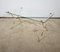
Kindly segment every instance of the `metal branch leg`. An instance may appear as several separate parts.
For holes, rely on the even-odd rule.
[[[21,24],[22,22],[20,18],[18,19],[19,23],[15,25],[10,28],[11,29],[12,29]],[[15,24],[15,22],[13,23]]]

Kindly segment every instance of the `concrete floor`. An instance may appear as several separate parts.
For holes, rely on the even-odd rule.
[[[60,52],[60,20],[58,19],[56,19],[48,21],[46,26],[48,30],[49,31],[45,31],[45,30],[41,24],[42,23],[37,22],[33,22],[33,24],[31,20],[28,20],[28,23],[25,19],[25,22],[22,18],[21,20],[21,24],[19,20],[15,19],[0,19],[0,52]],[[44,33],[41,37],[41,33],[44,29]],[[39,39],[41,41],[38,41],[38,37]]]

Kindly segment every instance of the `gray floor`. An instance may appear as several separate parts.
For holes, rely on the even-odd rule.
[[[20,21],[19,21],[15,19],[0,19],[0,52],[60,52],[60,20],[58,19],[56,19],[48,21],[46,26],[48,30],[49,31],[45,31],[45,30],[39,22],[34,22],[36,23],[33,22],[32,24],[31,20],[27,22],[27,21],[22,20],[20,24]],[[44,33],[41,37],[41,33],[44,29]],[[38,38],[38,36],[40,41],[39,43]]]

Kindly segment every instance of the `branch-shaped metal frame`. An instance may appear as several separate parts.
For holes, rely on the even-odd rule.
[[[44,32],[44,30],[42,31],[40,35],[43,36],[45,31],[47,31],[48,31],[47,26],[46,28],[46,24],[49,20],[54,14],[50,13],[50,16],[46,19],[48,20],[42,21],[44,20],[40,20],[40,21],[32,19],[32,18],[20,16],[21,15],[14,14],[8,11],[9,12],[5,12],[11,15],[12,16],[17,16],[16,19],[17,19],[21,22],[16,25],[10,28],[12,29],[20,24],[21,24],[22,21],[21,18],[24,18],[34,21],[34,22],[32,22],[27,21],[27,22],[35,25],[37,24],[33,23],[35,22],[39,22],[39,24],[40,22],[45,30]],[[37,34],[38,42],[39,42],[44,38],[44,36],[41,40]],[[37,32],[36,30],[35,32]],[[25,22],[26,22],[26,21],[25,21]]]

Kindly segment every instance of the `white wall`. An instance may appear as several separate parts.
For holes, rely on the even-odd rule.
[[[0,0],[0,16],[2,16],[6,13],[4,12],[10,11],[10,12],[18,14],[23,16],[27,16],[31,17],[32,16],[37,17],[35,16],[40,17],[47,17],[50,12],[54,13],[55,18],[56,16],[59,17],[60,17],[60,7],[59,3],[60,5],[60,0]],[[19,8],[23,7],[23,9],[22,10]],[[21,11],[21,12],[20,13],[20,11]]]

